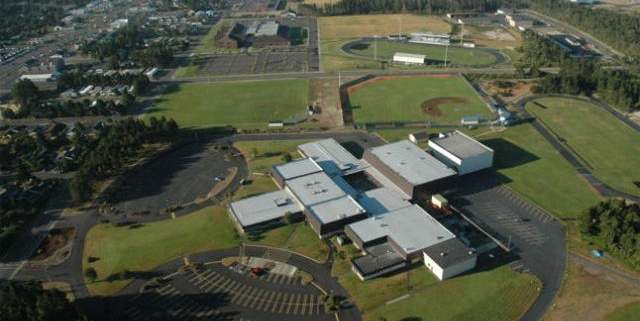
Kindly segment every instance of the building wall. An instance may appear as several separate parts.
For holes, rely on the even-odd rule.
[[[361,281],[363,281],[375,278],[383,275],[400,269],[406,266],[407,262],[401,262],[401,263],[391,266],[374,273],[365,276],[360,273],[360,272],[352,262],[352,270],[358,277]]]
[[[275,171],[275,166],[273,166],[271,171],[273,179],[274,179],[276,183],[281,189],[285,187],[284,183],[285,181],[284,179],[276,169]]]
[[[443,280],[450,278],[475,268],[477,261],[477,255],[470,256],[468,260],[462,261],[454,265],[443,268],[436,263],[433,259],[425,253],[423,254],[425,265],[438,279]]]
[[[473,157],[467,158],[463,160],[454,155],[438,145],[429,141],[429,146],[432,151],[434,156],[439,160],[449,166],[457,169],[459,175],[463,175],[467,174],[491,167],[493,162],[493,152],[488,151]]]
[[[304,213],[309,223],[313,230],[317,233],[320,238],[325,238],[332,235],[343,231],[345,226],[352,223],[365,219],[369,216],[365,213],[355,215],[338,221],[330,222],[332,223],[323,224],[318,220],[316,216],[309,211],[305,209]]]

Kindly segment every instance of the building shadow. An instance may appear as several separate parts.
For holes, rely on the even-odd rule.
[[[504,169],[516,167],[541,159],[536,155],[502,138],[494,138],[481,141],[486,145],[494,150],[495,154],[494,165],[494,169]]]

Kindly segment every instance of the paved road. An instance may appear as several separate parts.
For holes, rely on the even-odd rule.
[[[605,197],[619,197],[628,199],[636,202],[640,202],[640,197],[616,190],[608,185],[592,174],[591,170],[585,166],[571,150],[552,132],[543,125],[528,112],[525,107],[528,102],[545,97],[560,97],[585,101],[592,102],[595,101],[585,98],[572,96],[558,95],[532,95],[520,99],[514,103],[525,117],[533,120],[532,125],[570,164],[598,193]],[[609,106],[605,108],[603,102],[595,102],[596,105],[610,112],[618,118],[623,117],[616,112],[612,112],[613,108]],[[638,125],[632,125],[633,128],[638,129]]]
[[[511,264],[519,270],[529,271],[539,278],[543,285],[538,297],[532,306],[522,317],[519,321],[539,321],[553,303],[562,283],[565,271],[566,251],[566,244],[565,231],[563,225],[550,215],[529,203],[510,190],[499,183],[497,177],[490,172],[469,175],[462,178],[459,190],[447,197],[452,200],[452,204],[502,243],[511,245],[512,251],[517,257],[517,261]]]

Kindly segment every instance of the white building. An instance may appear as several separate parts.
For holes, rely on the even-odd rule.
[[[476,265],[477,261],[477,256],[475,252],[465,246],[462,242],[455,238],[453,238],[432,246],[423,251],[423,259],[426,267],[440,280],[444,280],[473,269]]]
[[[428,143],[429,147],[437,159],[446,164],[457,169],[459,175],[464,175],[488,168],[492,166],[494,151],[490,148],[457,130],[449,133],[440,134],[438,138],[431,139]]]
[[[428,32],[413,32],[410,37],[409,42],[414,43],[426,44],[441,45],[450,45],[450,36],[446,34],[436,34]]]
[[[425,55],[415,54],[396,52],[393,57],[393,63],[412,64],[417,64],[421,65],[425,63],[426,56]]]
[[[578,4],[593,4],[597,2],[596,0],[569,0],[572,2]]]

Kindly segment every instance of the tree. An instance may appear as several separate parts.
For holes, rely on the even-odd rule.
[[[64,293],[58,290],[44,290],[41,284],[37,282],[2,281],[0,285],[0,316],[3,321],[55,321],[59,320],[72,321],[86,320],[86,317],[80,314],[76,307],[68,301]]]
[[[290,153],[285,153],[282,157],[282,161],[285,163],[291,162],[292,160],[292,155],[291,157]]]
[[[97,271],[92,267],[88,267],[90,268],[85,269],[85,277],[91,281],[92,283],[96,281],[98,277]]]
[[[38,101],[40,97],[40,93],[38,88],[34,85],[32,81],[28,79],[20,79],[13,87],[11,93],[11,97],[23,108],[29,105]]]
[[[287,225],[289,225],[293,223],[293,215],[292,213],[287,211],[284,215],[283,218],[283,223]]]
[[[20,182],[25,182],[32,178],[34,178],[33,177],[30,170],[28,165],[24,162],[20,162],[17,169],[17,180]]]

